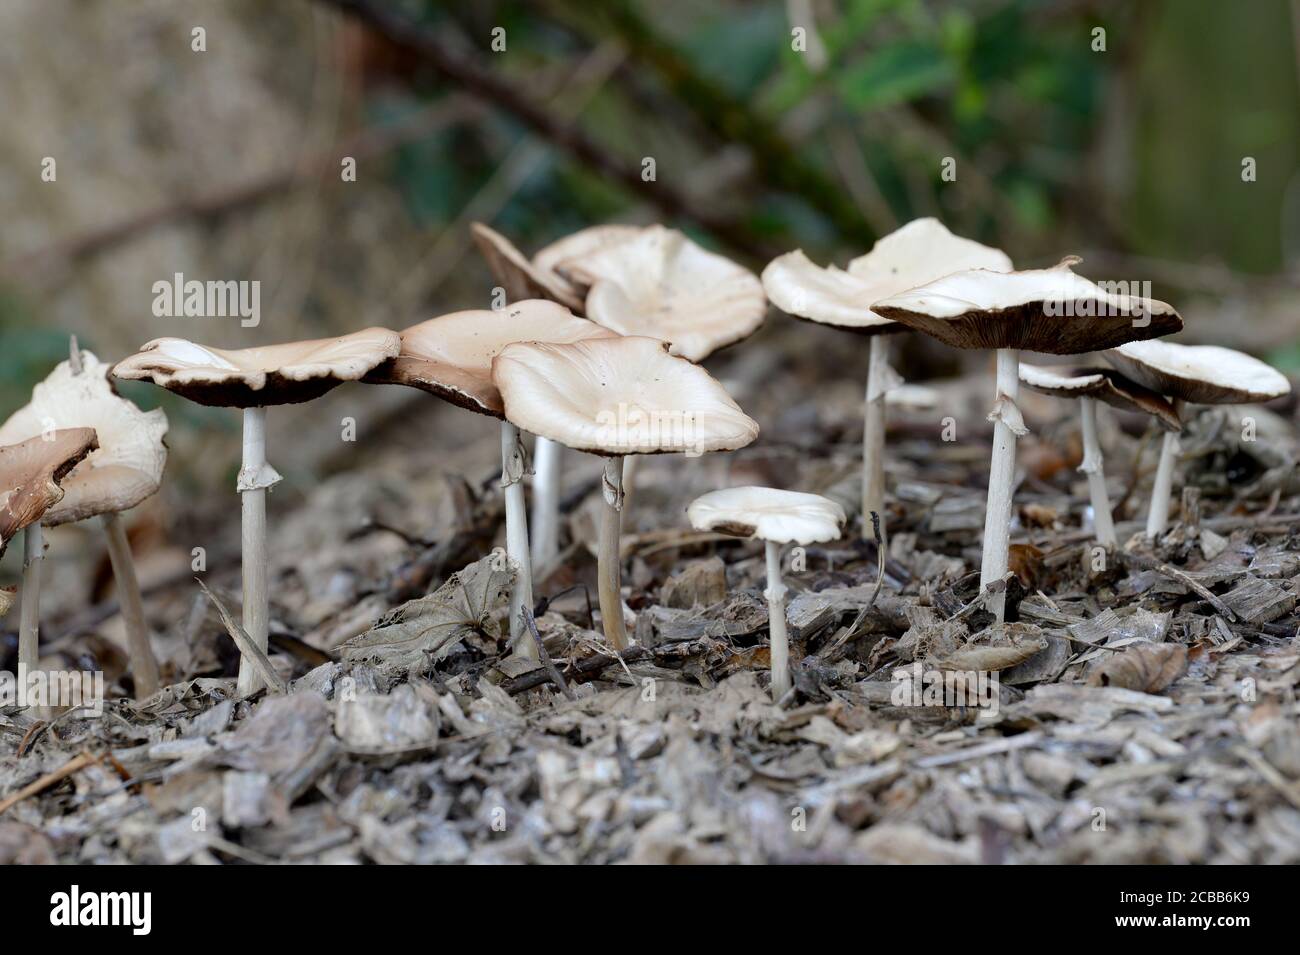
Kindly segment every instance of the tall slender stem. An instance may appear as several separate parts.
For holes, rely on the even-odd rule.
[[[792,680],[789,662],[789,647],[785,606],[785,595],[787,591],[782,579],[780,563],[780,544],[768,540],[765,545],[767,576],[767,587],[764,593],[769,605],[771,688],[774,700],[780,700],[791,688]]]
[[[624,622],[621,592],[621,560],[620,551],[623,498],[622,476],[624,460],[622,456],[606,458],[603,481],[603,500],[598,549],[599,604],[605,637],[614,649],[620,652],[628,647],[629,643]]]
[[[525,454],[518,428],[503,418],[501,425],[502,483],[505,505],[507,555],[516,574],[510,600],[510,626],[511,642],[515,652],[525,657],[537,658],[538,652],[528,632],[521,610],[526,607],[531,611],[533,606],[532,575],[528,536],[528,526],[523,479],[527,470]]]
[[[998,349],[997,354],[997,396],[994,412],[994,430],[983,545],[981,576],[981,589],[1004,578],[1008,568],[1008,554],[1016,449],[1016,430],[1004,420],[1009,417],[1018,418],[1019,412],[1014,406],[1019,394],[1018,353],[1015,349]],[[1003,592],[993,595],[986,605],[1000,623],[1004,620],[1005,596]]]
[[[1154,540],[1162,534],[1167,524],[1171,498],[1173,475],[1180,447],[1177,433],[1166,431],[1163,438],[1160,456],[1152,489],[1145,535]]]
[[[532,513],[530,523],[532,564],[539,566],[544,565],[558,555],[559,502],[563,473],[563,444],[538,436],[535,445]]]
[[[883,524],[885,490],[884,459],[886,396],[889,375],[887,335],[877,334],[870,337],[869,358],[864,409],[862,496],[862,531],[864,539],[873,539],[871,513],[877,512]]]
[[[141,700],[150,696],[158,690],[161,682],[158,662],[154,654],[144,613],[141,594],[128,539],[123,523],[118,513],[110,512],[103,516],[109,555],[115,581],[121,613],[125,626],[136,699]]]
[[[1098,436],[1095,399],[1086,396],[1079,399],[1083,445],[1083,459],[1079,469],[1087,475],[1093,512],[1093,521],[1096,539],[1104,547],[1111,550],[1118,546],[1103,467],[1103,456]]]
[[[41,572],[44,556],[44,543],[41,523],[37,521],[27,526],[24,532],[24,563],[23,567],[18,654],[18,663],[29,674],[36,670],[39,662],[39,627]]]
[[[268,488],[279,478],[267,467],[265,442],[266,408],[248,408],[243,411],[243,451],[238,486],[241,495],[242,517],[242,626],[256,646],[265,653],[268,647],[269,617],[266,498]],[[246,697],[262,687],[263,681],[249,660],[241,659],[238,682],[238,694]]]

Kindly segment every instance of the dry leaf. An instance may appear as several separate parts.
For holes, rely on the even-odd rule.
[[[1090,685],[1118,687],[1149,693],[1160,693],[1181,676],[1187,669],[1187,650],[1182,644],[1135,644],[1112,658],[1094,671],[1089,679]]]

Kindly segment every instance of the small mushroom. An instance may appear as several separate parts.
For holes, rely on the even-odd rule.
[[[18,531],[24,530],[23,599],[20,618],[18,657],[19,666],[34,671],[38,663],[40,567],[44,552],[41,517],[65,495],[60,482],[98,446],[94,428],[83,428],[47,431],[14,445],[0,446],[0,557]]]
[[[1019,367],[1020,382],[1035,391],[1052,396],[1078,400],[1084,453],[1079,470],[1087,475],[1097,541],[1110,550],[1118,546],[1103,468],[1103,456],[1098,437],[1096,418],[1096,402],[1101,401],[1119,409],[1145,413],[1154,417],[1163,427],[1176,433],[1181,427],[1178,412],[1168,400],[1109,369],[1084,368],[1062,373],[1054,369],[1021,363]]]
[[[516,651],[532,658],[537,652],[527,633],[520,610],[533,605],[531,563],[523,484],[527,466],[519,429],[505,414],[502,396],[492,378],[493,359],[507,346],[517,342],[571,343],[588,339],[616,337],[612,331],[575,316],[562,305],[532,298],[498,310],[477,310],[457,312],[432,319],[401,332],[401,354],[368,374],[367,382],[404,385],[419,388],[469,410],[501,419],[502,484],[506,508],[507,553],[517,572],[510,608],[511,639]]]
[[[41,519],[46,527],[102,516],[125,629],[137,699],[152,695],[160,686],[159,668],[150,641],[141,595],[126,533],[119,515],[157,492],[168,455],[163,439],[169,425],[162,409],[145,412],[117,393],[108,377],[108,367],[89,351],[79,351],[74,342],[70,359],[59,364],[44,381],[34,387],[31,401],[0,426],[0,445],[40,435],[50,428],[92,427],[97,435],[98,447],[62,480],[64,495]]]
[[[571,258],[581,258],[609,245],[632,238],[641,232],[641,227],[619,224],[590,227],[556,241],[540,250],[530,262],[508,239],[482,223],[474,223],[471,228],[472,237],[494,276],[504,289],[509,304],[533,298],[549,299],[568,308],[576,315],[584,315],[586,286],[574,284],[556,272],[556,265]],[[558,555],[559,507],[563,467],[563,446],[539,436],[535,440],[534,458],[533,501],[530,523],[532,563],[540,566]]]
[[[1287,377],[1267,364],[1241,352],[1217,346],[1190,346],[1164,341],[1142,341],[1125,344],[1106,352],[1107,360],[1126,375],[1155,392],[1169,397],[1180,414],[1184,403],[1227,404],[1269,401],[1290,393],[1291,387]],[[1179,430],[1165,432],[1148,512],[1146,536],[1155,540],[1167,525],[1174,467],[1179,450]]]
[[[1159,301],[1112,293],[1070,271],[1081,260],[1070,255],[1053,268],[1002,273],[985,270],[962,271],[873,304],[876,313],[926,333],[953,347],[997,350],[997,385],[990,419],[995,423],[983,544],[981,589],[1002,580],[1007,573],[1016,437],[1028,433],[1016,403],[1019,388],[1018,357],[1020,349],[1055,354],[1078,354],[1171,333],[1182,328],[1182,320],[1172,307]],[[1000,623],[1004,620],[1005,593],[994,593],[985,603]]]
[[[503,399],[506,419],[523,429],[578,450],[606,457],[603,484],[604,500],[598,550],[599,600],[605,637],[616,651],[628,646],[622,606],[620,545],[624,457],[631,454],[696,453],[743,448],[757,438],[759,428],[703,368],[668,354],[668,344],[653,338],[633,336],[590,339],[569,344],[521,343],[505,347],[493,360],[492,377]]]
[[[954,235],[935,218],[922,218],[911,222],[877,241],[870,252],[851,261],[846,272],[833,265],[823,268],[812,263],[800,249],[778,257],[765,268],[761,279],[771,302],[795,317],[869,336],[869,353],[864,406],[862,517],[863,537],[872,537],[871,513],[884,516],[885,478],[883,468],[886,394],[903,383],[888,362],[888,334],[908,331],[907,327],[873,312],[870,304],[960,270],[981,269],[1003,272],[1011,270],[1012,262],[1003,251]]]
[[[123,380],[148,380],[201,405],[243,409],[243,454],[237,485],[241,498],[242,524],[243,629],[263,653],[268,645],[269,615],[266,534],[266,493],[282,477],[266,461],[266,410],[268,406],[306,402],[323,395],[345,381],[358,380],[378,364],[397,355],[401,344],[397,334],[385,329],[371,328],[344,336],[235,350],[212,348],[179,338],[162,338],[146,343],[139,352],[116,363],[110,373]],[[252,661],[242,658],[237,690],[242,697],[252,694],[264,684]]]
[[[806,545],[839,539],[846,521],[845,512],[839,504],[819,495],[760,487],[737,487],[710,492],[696,499],[688,508],[688,520],[698,530],[764,541],[767,572],[767,587],[764,593],[769,605],[771,683],[773,698],[779,702],[792,687],[784,600],[786,592],[781,573],[780,548],[782,544]]]

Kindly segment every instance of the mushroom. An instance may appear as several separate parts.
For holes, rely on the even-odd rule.
[[[997,350],[996,394],[990,417],[994,427],[981,574],[981,589],[1002,581],[1007,572],[1016,436],[1028,433],[1016,403],[1019,383],[1018,356],[1020,349],[1055,354],[1076,354],[1114,347],[1129,341],[1156,337],[1180,330],[1183,320],[1167,303],[1112,293],[1070,271],[1081,260],[1070,255],[1053,268],[1002,273],[984,270],[961,271],[873,304],[872,309],[879,314],[926,333],[953,347]],[[985,604],[1000,624],[1004,620],[1005,592],[990,594]]]
[[[531,657],[538,653],[528,636],[520,610],[533,604],[527,516],[524,504],[523,479],[527,463],[518,427],[505,416],[502,397],[492,379],[492,361],[504,347],[522,341],[569,343],[590,339],[616,337],[614,332],[575,316],[561,304],[532,298],[498,310],[461,311],[437,317],[402,331],[400,355],[371,372],[365,380],[372,383],[401,384],[427,391],[463,408],[501,419],[502,484],[506,508],[507,553],[517,571],[510,607],[511,640],[517,653]]]
[[[1120,409],[1145,413],[1154,417],[1164,428],[1175,433],[1182,428],[1178,412],[1170,401],[1109,369],[1085,368],[1062,373],[1054,369],[1021,363],[1019,367],[1020,382],[1032,390],[1052,396],[1078,400],[1083,442],[1083,459],[1079,468],[1088,478],[1096,538],[1101,545],[1111,550],[1118,546],[1103,469],[1103,456],[1098,437],[1096,418],[1096,402],[1101,401]]]
[[[119,380],[147,380],[203,406],[240,408],[243,413],[242,461],[237,483],[242,503],[242,536],[243,628],[259,650],[267,650],[269,622],[266,535],[266,491],[282,478],[266,461],[266,410],[268,406],[306,402],[323,395],[345,381],[357,380],[380,363],[399,354],[401,342],[396,333],[382,328],[370,328],[344,336],[235,350],[212,348],[179,338],[159,338],[144,345],[139,352],[118,362],[109,372]],[[242,697],[254,693],[263,683],[252,662],[245,658],[241,662],[237,689]]]
[[[598,548],[599,601],[605,637],[616,651],[629,646],[622,611],[620,557],[623,464],[625,455],[685,452],[691,454],[742,448],[757,438],[759,428],[703,368],[668,354],[668,344],[653,338],[633,336],[592,339],[565,345],[538,343],[516,344],[504,348],[493,361],[492,376],[503,400],[506,418],[520,428],[581,451],[604,456],[603,507]]]
[[[864,404],[862,515],[863,537],[872,537],[870,514],[884,515],[884,447],[886,394],[903,383],[888,362],[888,335],[909,329],[872,311],[870,304],[960,270],[981,268],[996,271],[1010,271],[1013,262],[1001,251],[955,235],[933,217],[913,221],[877,241],[870,252],[851,261],[846,272],[833,265],[822,268],[810,261],[800,249],[769,262],[761,277],[769,299],[787,313],[803,319],[869,336],[869,353]]]
[[[24,530],[23,596],[20,620],[18,656],[19,667],[34,671],[38,663],[40,566],[44,552],[41,517],[64,497],[61,481],[98,445],[94,428],[83,428],[47,431],[14,445],[0,446],[0,557],[18,531]]]
[[[819,495],[761,487],[737,487],[709,492],[696,499],[688,508],[688,520],[698,530],[764,540],[767,572],[767,587],[764,593],[769,605],[771,685],[774,699],[780,701],[792,687],[784,600],[786,589],[781,578],[780,546],[789,543],[804,545],[838,539],[846,522],[845,512],[839,504]]]
[[[1105,353],[1107,360],[1122,372],[1157,393],[1168,396],[1181,414],[1182,403],[1221,404],[1264,402],[1289,394],[1291,387],[1287,377],[1267,364],[1239,351],[1216,346],[1190,346],[1161,341],[1143,341],[1124,344]],[[1146,536],[1155,540],[1167,525],[1174,467],[1179,450],[1179,430],[1165,432],[1148,512]]]
[[[43,382],[34,387],[31,401],[0,426],[0,444],[7,444],[42,434],[50,428],[92,427],[97,435],[99,447],[62,480],[64,495],[41,519],[46,527],[102,516],[127,639],[137,699],[152,695],[160,686],[159,667],[152,649],[130,547],[120,515],[157,492],[168,455],[163,440],[169,424],[162,409],[145,412],[117,394],[108,377],[108,367],[89,351],[79,351],[74,340],[70,360],[60,363]]]
[[[583,315],[586,287],[576,285],[556,272],[555,265],[570,258],[585,256],[605,246],[632,238],[641,232],[641,227],[626,225],[604,225],[587,228],[556,241],[540,250],[530,262],[508,239],[486,225],[475,222],[471,228],[471,235],[494,276],[504,289],[508,303],[534,298],[545,298],[567,307],[576,315]],[[562,445],[538,436],[534,448],[533,504],[530,523],[532,564],[542,564],[558,555],[559,500],[563,466]]]

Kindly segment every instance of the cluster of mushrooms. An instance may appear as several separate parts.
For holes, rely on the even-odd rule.
[[[41,527],[102,516],[126,627],[136,696],[153,694],[160,683],[120,514],[157,491],[166,459],[164,413],[144,412],[115,393],[111,379],[146,380],[203,405],[242,409],[242,627],[263,653],[268,638],[267,491],[281,478],[266,459],[266,409],[309,401],[348,381],[413,386],[473,412],[500,419],[507,553],[515,575],[509,618],[513,652],[533,658],[538,652],[528,630],[534,564],[554,561],[558,553],[558,504],[565,447],[605,458],[598,548],[599,606],[604,636],[615,652],[628,647],[619,544],[628,455],[732,451],[753,443],[760,428],[699,364],[716,350],[747,338],[763,323],[769,300],[790,315],[868,336],[862,476],[863,536],[885,516],[885,396],[903,382],[889,364],[887,335],[917,330],[953,347],[995,351],[994,431],[981,571],[985,605],[1002,623],[1012,515],[1016,438],[1027,433],[1017,401],[1020,386],[1078,401],[1093,527],[1099,545],[1118,547],[1098,441],[1097,402],[1150,415],[1166,430],[1145,535],[1156,539],[1165,528],[1185,404],[1259,402],[1288,393],[1290,382],[1273,368],[1234,350],[1154,340],[1182,329],[1179,313],[1163,302],[1111,293],[1073,272],[1074,257],[1050,269],[1016,271],[1004,252],[955,235],[928,217],[902,226],[844,269],[816,266],[800,250],[778,257],[759,276],[665,227],[613,225],[584,229],[527,257],[497,231],[475,224],[472,236],[506,296],[503,308],[449,313],[398,332],[374,327],[336,338],[238,350],[216,349],[178,338],[158,338],[110,368],[77,348],[0,428],[0,551],[19,530],[26,531],[19,664],[37,667]],[[773,696],[780,701],[792,691],[780,548],[836,540],[847,522],[843,507],[819,495],[760,487],[737,487],[707,493],[689,505],[688,519],[696,529],[765,542]],[[1020,364],[1021,350],[1064,356],[1101,351],[1112,367],[1055,369]],[[238,682],[241,697],[256,692],[264,682],[252,660],[243,657]],[[524,478],[530,470],[522,433],[535,436],[532,518],[525,507]],[[14,597],[0,591],[0,613]]]

